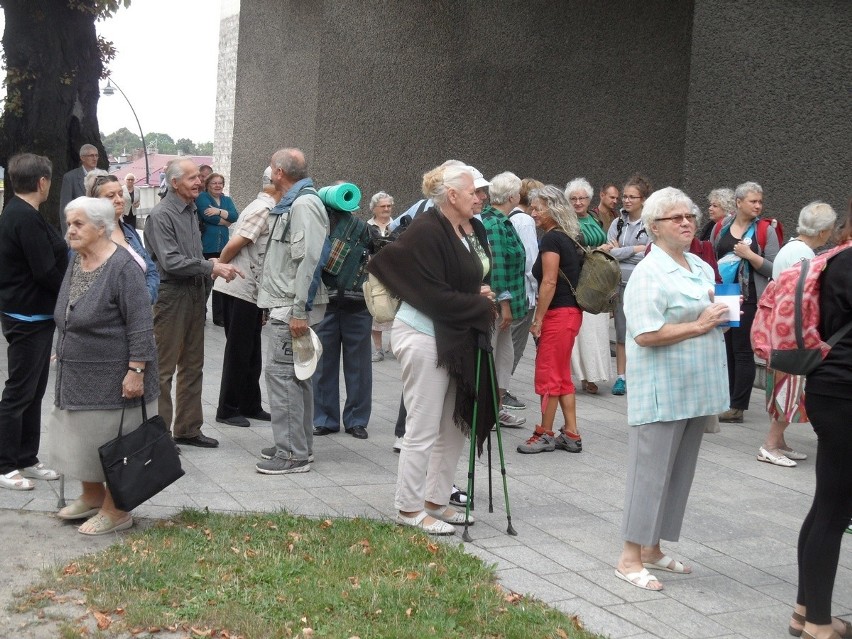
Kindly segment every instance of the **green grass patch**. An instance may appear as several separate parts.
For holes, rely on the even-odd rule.
[[[85,592],[87,606],[109,618],[107,637],[114,632],[182,628],[192,636],[237,637],[260,639],[284,637],[373,638],[509,638],[546,637],[583,639],[597,637],[581,629],[578,620],[538,602],[498,588],[493,569],[453,544],[442,544],[419,532],[372,520],[316,520],[279,513],[236,516],[190,510],[129,537],[97,554],[74,561],[38,587],[45,593]],[[39,597],[32,591],[28,600],[35,606]]]

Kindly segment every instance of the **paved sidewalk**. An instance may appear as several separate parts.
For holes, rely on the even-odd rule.
[[[577,411],[585,451],[577,456],[560,451],[536,455],[519,455],[514,448],[528,436],[538,416],[532,385],[534,351],[531,341],[510,389],[528,404],[527,410],[514,413],[528,418],[523,430],[503,429],[512,519],[518,537],[505,535],[506,521],[495,439],[494,462],[494,514],[486,512],[487,483],[484,462],[477,462],[477,524],[470,529],[474,542],[466,550],[495,565],[505,587],[533,595],[566,612],[578,614],[589,629],[615,638],[686,637],[784,637],[795,593],[797,535],[814,491],[815,436],[808,425],[791,426],[787,442],[811,456],[792,470],[755,461],[767,424],[761,391],[756,391],[744,425],[723,425],[721,434],[705,435],[680,543],[663,546],[671,554],[693,565],[695,572],[691,577],[659,573],[666,588],[661,594],[640,590],[613,577],[613,567],[622,545],[619,535],[624,489],[627,433],[625,397],[614,397],[604,386],[597,397],[578,392]],[[261,447],[271,444],[270,424],[253,422],[251,428],[230,427],[214,422],[224,341],[222,329],[207,323],[204,397],[205,433],[222,441],[217,451],[183,447],[184,478],[134,512],[139,517],[162,518],[189,506],[227,512],[282,510],[312,516],[392,518],[397,456],[392,452],[393,432],[401,389],[398,364],[392,357],[374,365],[373,413],[366,442],[341,433],[314,439],[315,462],[310,473],[267,477],[253,471]],[[33,492],[0,491],[0,509],[50,513],[56,510],[58,482],[39,482]],[[834,594],[833,613],[852,619],[852,535],[844,539]],[[43,436],[43,461],[49,461],[50,433]],[[467,460],[463,457],[457,475],[459,484],[465,482]],[[52,403],[52,379],[43,405],[46,416]],[[0,374],[6,376],[5,343],[0,354]],[[79,487],[70,481],[66,491],[69,498],[77,496]]]

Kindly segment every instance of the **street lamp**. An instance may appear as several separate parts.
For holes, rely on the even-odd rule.
[[[107,85],[102,89],[102,94],[106,96],[113,96],[116,88],[119,91],[126,101],[132,112],[139,128],[145,161],[146,178],[145,181],[146,186],[150,186],[149,177],[150,179],[150,174],[147,149],[145,141],[144,133],[135,110],[127,97],[117,84],[108,79]]]

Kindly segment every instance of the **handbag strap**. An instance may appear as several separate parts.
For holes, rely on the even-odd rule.
[[[122,410],[118,434],[117,438],[121,438],[123,435],[123,424],[127,403],[126,399],[122,406]],[[143,421],[144,422],[148,420],[146,406],[145,397],[144,399],[144,392],[141,398],[141,405]]]
[[[591,252],[573,237],[560,228],[554,229],[562,233],[572,240],[577,247],[583,252],[584,257]],[[576,291],[570,280],[564,273],[561,268],[558,268],[559,274],[567,283],[576,301],[577,295]]]

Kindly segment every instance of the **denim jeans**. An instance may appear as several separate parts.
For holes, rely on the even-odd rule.
[[[272,320],[272,333],[268,344],[265,374],[271,417],[271,424],[274,442],[277,450],[276,457],[306,460],[312,451],[313,437],[313,392],[311,380],[299,380],[295,375],[292,342],[289,324]]]
[[[323,352],[312,380],[314,393],[314,427],[336,431],[340,429],[341,416],[339,390],[340,359],[342,354],[346,397],[342,415],[344,428],[367,427],[371,413],[372,377],[371,346],[372,317],[363,302],[345,299],[341,305],[332,300],[328,304],[324,318],[315,329],[323,347]]]
[[[40,441],[42,400],[48,380],[51,348],[55,325],[53,321],[25,322],[0,314],[3,334],[8,343],[8,377],[0,401],[0,473],[4,474],[39,463],[38,456]],[[53,444],[61,446],[61,441]]]

